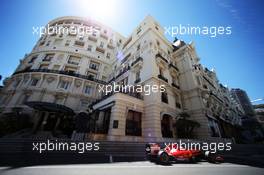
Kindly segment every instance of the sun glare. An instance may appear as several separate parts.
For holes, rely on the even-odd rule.
[[[118,5],[117,0],[76,0],[74,4],[76,10],[84,16],[89,16],[89,17],[97,19],[106,21],[109,20],[113,20],[118,17],[116,17],[116,11],[118,7],[119,3]]]

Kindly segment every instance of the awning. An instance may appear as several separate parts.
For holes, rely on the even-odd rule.
[[[25,104],[30,107],[37,110],[42,111],[52,112],[56,113],[60,113],[66,115],[75,115],[74,111],[70,108],[66,106],[54,103],[45,102],[35,101],[29,101],[31,102],[26,102]]]
[[[114,100],[113,102],[111,102],[98,108],[99,111],[101,111],[111,107],[115,105],[115,104]]]

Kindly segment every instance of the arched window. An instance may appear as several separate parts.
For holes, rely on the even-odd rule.
[[[161,101],[168,104],[168,97],[166,89],[164,92],[161,92]]]

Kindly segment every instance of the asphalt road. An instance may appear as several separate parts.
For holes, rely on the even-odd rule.
[[[0,167],[0,174],[3,175],[66,175],[98,175],[96,174],[105,175],[138,175],[142,174],[145,175],[149,175],[184,174],[189,175],[193,174],[214,175],[250,175],[264,175],[264,169],[242,165],[233,164],[229,163],[216,164],[212,164],[205,162],[194,164],[175,164],[168,166],[157,165],[147,161],[142,162],[125,162],[119,163],[97,164],[68,165],[47,165],[43,166],[21,167],[16,168],[4,167]]]

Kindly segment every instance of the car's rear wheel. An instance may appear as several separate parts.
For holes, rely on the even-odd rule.
[[[196,163],[196,158],[194,157],[190,157],[189,160],[190,163]]]
[[[158,159],[159,163],[164,164],[169,164],[169,159],[170,159],[169,155],[165,152],[161,152],[158,157]]]

